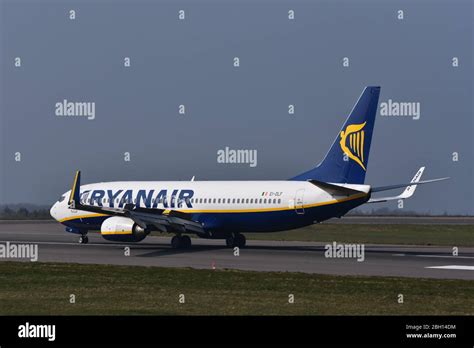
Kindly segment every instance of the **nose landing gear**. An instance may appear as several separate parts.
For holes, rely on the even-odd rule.
[[[86,234],[82,234],[79,238],[79,243],[82,244],[87,244],[89,240],[88,239],[87,235]]]

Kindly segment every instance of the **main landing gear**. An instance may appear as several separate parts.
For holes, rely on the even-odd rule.
[[[226,239],[226,246],[229,247],[237,247],[241,248],[245,247],[246,243],[246,239],[244,235],[240,234],[230,234]]]
[[[175,235],[171,240],[171,245],[173,249],[186,249],[190,248],[192,244],[191,239],[189,236],[185,235],[181,236],[179,235]]]

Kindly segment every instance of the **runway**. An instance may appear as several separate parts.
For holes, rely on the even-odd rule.
[[[259,241],[249,240],[246,248],[240,250],[240,256],[235,256],[233,250],[225,247],[223,240],[213,240],[193,239],[193,247],[189,250],[176,250],[169,247],[170,238],[150,236],[139,244],[122,244],[107,242],[97,233],[89,233],[89,244],[81,245],[77,243],[77,236],[64,232],[63,226],[54,222],[32,223],[11,223],[1,222],[0,227],[0,243],[29,243],[38,244],[38,262],[70,262],[74,263],[130,265],[170,267],[190,267],[200,269],[233,269],[257,271],[274,271],[345,275],[392,276],[474,280],[474,247],[459,247],[459,256],[453,256],[451,247],[380,245],[365,245],[365,257],[363,262],[358,262],[356,258],[325,258],[325,243],[308,242]],[[126,246],[130,247],[130,256],[125,255]]]
[[[351,216],[349,215],[339,219],[335,218],[331,219],[324,223],[356,224],[389,224],[404,225],[408,224],[421,225],[474,225],[474,217],[470,216],[375,216],[371,215],[365,216]]]

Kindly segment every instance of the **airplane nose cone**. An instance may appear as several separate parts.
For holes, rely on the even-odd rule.
[[[53,204],[53,205],[50,210],[50,214],[56,221],[57,219],[57,203]]]

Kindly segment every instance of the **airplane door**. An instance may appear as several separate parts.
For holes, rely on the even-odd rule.
[[[298,189],[295,196],[295,210],[297,214],[304,214],[304,204],[303,206],[304,191],[306,190],[302,189]]]

